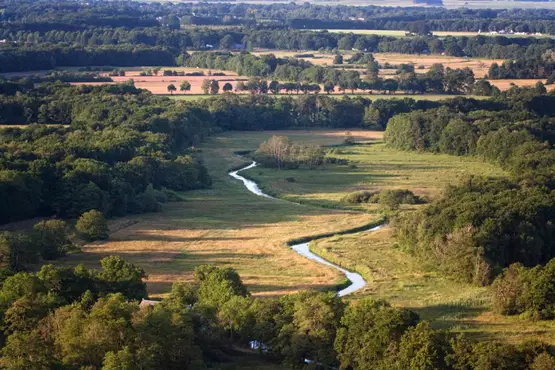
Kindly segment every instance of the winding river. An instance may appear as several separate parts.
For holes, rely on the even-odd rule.
[[[361,289],[366,285],[366,282],[360,274],[353,272],[347,270],[326,260],[310,251],[308,242],[306,243],[292,245],[291,248],[301,255],[318,263],[332,267],[342,272],[351,283],[348,287],[339,291],[337,294],[341,297]],[[246,188],[254,194],[268,198],[275,199],[269,195],[264,193],[255,182],[248,179],[238,174],[239,172],[253,168],[257,166],[257,164],[254,160],[250,165],[235,171],[230,172],[229,175],[238,180],[242,181]],[[384,226],[380,225],[366,231],[375,231]]]

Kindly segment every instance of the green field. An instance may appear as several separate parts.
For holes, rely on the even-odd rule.
[[[379,215],[341,210],[331,210],[308,206],[293,206],[287,202],[259,197],[248,192],[240,182],[230,177],[227,173],[230,168],[246,163],[244,159],[234,155],[235,151],[257,146],[263,138],[271,134],[262,134],[250,145],[246,145],[244,134],[227,134],[209,138],[201,147],[201,154],[213,180],[213,188],[183,193],[185,201],[165,205],[162,212],[125,217],[111,222],[134,221],[130,225],[110,235],[110,241],[90,244],[83,248],[84,253],[74,254],[62,259],[58,263],[72,266],[82,262],[89,267],[97,267],[100,259],[106,256],[116,254],[142,267],[148,275],[147,288],[151,296],[162,296],[169,292],[172,283],[176,281],[192,281],[195,266],[206,264],[235,267],[248,288],[257,296],[269,296],[286,294],[302,290],[314,290],[331,289],[345,280],[337,270],[309,261],[289,248],[286,243],[292,239],[329,232],[337,232],[357,226],[365,225],[376,220]],[[342,141],[340,136],[327,136],[323,133],[316,141],[325,144],[337,144]]]
[[[327,165],[315,170],[304,169],[281,171],[263,168],[256,168],[246,172],[251,178],[260,183],[262,187],[271,193],[292,201],[335,208],[344,206],[340,200],[347,193],[360,190],[378,191],[384,189],[410,189],[416,194],[430,198],[436,197],[445,185],[457,182],[470,175],[503,176],[506,172],[494,166],[474,158],[458,157],[440,154],[403,152],[387,147],[377,139],[353,146],[337,148],[331,156],[349,160],[350,165],[339,166],[335,165]],[[378,205],[366,205],[358,207],[371,212],[378,210]],[[263,134],[253,133],[245,133],[254,143]],[[295,178],[294,182],[287,181],[286,178]],[[302,137],[297,139],[303,141]]]

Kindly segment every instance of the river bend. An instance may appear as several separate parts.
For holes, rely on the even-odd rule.
[[[318,263],[332,267],[342,272],[351,283],[349,286],[339,291],[337,294],[341,297],[362,289],[367,283],[359,273],[349,271],[341,267],[326,260],[310,251],[308,242],[299,244],[292,245],[291,248],[301,255]],[[253,168],[257,166],[256,160],[249,165],[236,171],[229,172],[230,176],[243,182],[243,183],[248,190],[257,195],[268,198],[275,199],[269,195],[264,193],[255,182],[244,177],[238,174],[239,172]],[[380,229],[384,225],[380,225],[366,230],[370,232]]]

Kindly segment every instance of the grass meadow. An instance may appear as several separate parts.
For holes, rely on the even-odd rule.
[[[365,296],[386,300],[397,306],[410,308],[437,328],[448,328],[468,335],[475,340],[498,339],[516,343],[525,340],[540,339],[555,345],[555,325],[551,322],[533,322],[513,317],[503,317],[492,313],[490,307],[490,294],[487,288],[456,282],[421,264],[399,248],[396,243],[393,228],[389,225],[375,232],[340,235],[311,242],[310,246],[313,251],[326,259],[363,275],[368,285],[354,296],[355,299]],[[281,171],[257,168],[246,171],[247,175],[259,183],[264,190],[284,199],[333,209],[346,206],[340,201],[344,194],[354,190],[408,189],[429,199],[437,197],[445,185],[455,183],[472,174],[497,177],[507,175],[503,170],[476,159],[426,153],[402,152],[385,147],[381,140],[381,132],[372,135],[354,136],[361,144],[342,148],[338,157],[349,159],[356,167],[334,165],[315,170],[306,169]],[[288,135],[292,140],[321,144],[321,136],[314,132]],[[253,142],[268,137],[271,133],[242,133],[242,140]],[[379,215],[380,205],[365,205],[348,208]],[[402,213],[422,206],[403,206]],[[286,177],[295,177],[295,182],[286,181]],[[342,136],[345,132],[335,132],[335,136]]]
[[[90,267],[97,267],[100,259],[106,256],[116,254],[142,267],[148,275],[147,285],[149,293],[154,296],[162,296],[169,291],[174,281],[192,281],[194,267],[205,264],[234,267],[238,271],[250,291],[259,296],[280,295],[308,289],[332,289],[345,279],[338,271],[305,259],[289,248],[285,243],[292,239],[334,231],[340,231],[369,223],[377,219],[378,215],[308,206],[293,206],[288,202],[263,198],[249,193],[240,182],[227,175],[229,169],[245,163],[244,159],[233,155],[235,151],[250,147],[242,134],[228,134],[211,138],[202,145],[202,155],[214,182],[211,189],[183,193],[186,201],[166,204],[160,213],[146,214],[123,218],[131,221],[130,225],[113,233],[108,242],[98,242],[85,246],[82,253],[70,255],[59,263],[73,266],[81,262]],[[323,133],[318,141],[322,143],[341,143],[342,137]],[[253,142],[253,146],[258,146],[259,142]]]
[[[506,175],[503,170],[475,158],[459,157],[441,154],[405,152],[386,147],[381,140],[381,135],[377,133],[372,137],[363,138],[363,142],[356,145],[336,148],[331,156],[349,160],[349,165],[325,165],[314,170],[304,169],[277,171],[265,168],[255,168],[244,172],[251,178],[256,181],[268,192],[288,200],[332,208],[341,208],[346,206],[340,200],[346,194],[358,190],[378,191],[384,189],[408,189],[421,196],[431,198],[436,197],[446,185],[460,181],[470,175],[499,176]],[[355,208],[375,213],[378,209],[378,205],[366,204]],[[251,137],[254,143],[256,137],[267,137],[266,133],[245,133],[245,137]],[[290,136],[292,140],[313,142],[315,139]],[[286,180],[293,177],[294,182]],[[347,131],[342,131],[342,136]]]
[[[58,263],[71,266],[81,263],[96,268],[101,257],[116,254],[144,268],[148,275],[148,291],[153,296],[165,296],[174,281],[191,281],[195,267],[204,263],[236,268],[250,291],[258,297],[275,296],[305,290],[332,290],[345,279],[338,271],[303,258],[285,244],[292,239],[329,232],[335,232],[367,224],[383,217],[378,206],[370,206],[346,209],[339,199],[347,192],[360,189],[407,188],[430,198],[437,196],[445,184],[455,182],[471,174],[505,176],[502,170],[474,159],[432,154],[400,152],[387,148],[381,143],[382,132],[351,130],[359,145],[344,147],[335,155],[352,161],[356,167],[334,165],[315,170],[274,170],[258,168],[246,171],[246,175],[258,181],[265,190],[287,200],[300,201],[302,205],[295,205],[280,199],[267,199],[250,194],[240,182],[227,175],[229,169],[249,162],[233,154],[238,150],[255,150],[260,143],[273,135],[289,136],[293,141],[327,145],[342,144],[345,130],[296,131],[228,132],[211,138],[201,146],[202,155],[214,181],[211,189],[183,193],[186,201],[166,204],[160,213],[133,216],[111,221],[112,225],[124,225],[111,234],[109,241],[93,243],[84,247],[83,252],[69,256]],[[517,342],[527,339],[541,339],[555,345],[555,324],[546,322],[531,322],[517,318],[504,318],[490,313],[488,289],[454,282],[423,266],[397,247],[392,228],[388,226],[376,232],[334,236],[311,243],[311,248],[325,258],[362,274],[368,282],[367,288],[347,298],[356,299],[366,296],[390,301],[393,305],[411,308],[437,328],[448,328],[469,334],[474,340],[497,339]],[[285,177],[295,177],[295,183],[285,181]],[[253,368],[265,368],[263,364],[255,364]]]

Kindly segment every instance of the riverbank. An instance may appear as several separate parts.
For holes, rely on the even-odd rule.
[[[348,270],[330,262],[312,252],[309,247],[309,242],[319,239],[335,235],[342,234],[360,232],[364,231],[369,232],[379,230],[383,225],[384,220],[380,220],[374,224],[353,228],[336,233],[327,233],[319,235],[305,237],[292,241],[288,242],[292,249],[302,256],[318,263],[324,265],[334,268],[344,274],[350,284],[337,292],[338,296],[342,297],[360,290],[366,286],[366,281],[359,273]],[[259,186],[253,181],[239,175],[239,172],[245,171],[257,167],[256,161],[252,161],[252,163],[240,169],[230,172],[229,175],[234,178],[241,181],[250,192],[256,195],[272,199],[276,199],[260,190]],[[290,203],[296,207],[299,203]]]

